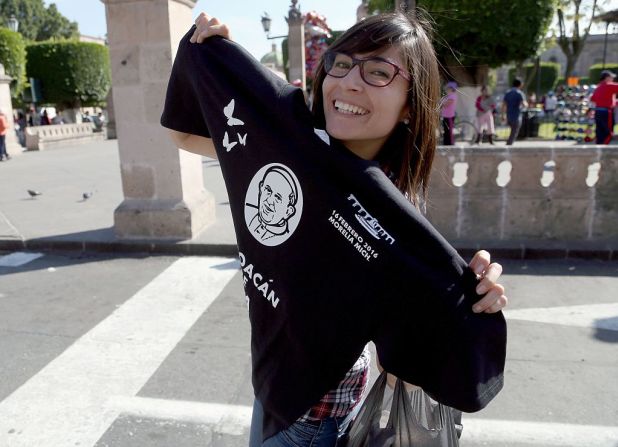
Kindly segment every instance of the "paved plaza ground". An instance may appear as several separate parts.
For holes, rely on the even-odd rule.
[[[217,161],[203,159],[204,184],[216,197],[218,222],[189,243],[205,251],[202,256],[132,253],[128,243],[126,252],[63,251],[61,241],[74,250],[76,242],[94,244],[113,240],[113,209],[123,200],[116,141],[110,141],[23,154],[0,166],[0,311],[0,447],[56,446],[137,447],[247,446],[252,399],[250,376],[249,328],[226,196]],[[594,260],[505,260],[503,280],[511,300],[507,313],[509,338],[504,391],[483,411],[464,417],[463,447],[498,446],[508,447],[551,446],[618,447],[618,262]],[[23,250],[20,241],[54,241],[47,250]],[[32,199],[25,190],[37,189],[43,194]],[[93,192],[91,199],[83,200],[83,192]]]

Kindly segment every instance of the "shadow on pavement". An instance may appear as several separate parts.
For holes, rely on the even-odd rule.
[[[594,334],[594,338],[600,341],[611,343],[618,343],[618,323],[618,316],[613,317],[605,318],[595,320],[595,325],[596,329]]]

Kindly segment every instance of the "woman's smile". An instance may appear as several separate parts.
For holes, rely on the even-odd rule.
[[[362,107],[352,104],[340,100],[336,100],[332,103],[337,112],[341,113],[345,115],[352,115],[361,116],[368,115],[369,111]]]

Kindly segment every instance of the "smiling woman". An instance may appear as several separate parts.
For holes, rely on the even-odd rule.
[[[332,45],[317,70],[312,112],[307,109],[303,92],[266,70],[229,38],[229,26],[203,13],[179,46],[161,121],[179,147],[200,154],[218,156],[226,183],[239,247],[252,331],[252,380],[255,396],[250,446],[335,446],[356,413],[367,382],[370,359],[367,343],[372,340],[385,370],[423,388],[443,404],[472,412],[486,405],[501,390],[505,356],[505,323],[500,311],[506,304],[503,287],[496,283],[502,268],[491,262],[488,252],[479,252],[468,265],[420,214],[436,144],[439,90],[438,68],[426,20],[418,16],[398,13],[370,17],[349,29]]]

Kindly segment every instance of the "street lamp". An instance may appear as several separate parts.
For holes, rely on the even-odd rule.
[[[15,16],[16,15],[11,15],[11,16],[8,20],[7,24],[9,29],[14,32],[18,32],[19,22]]]
[[[288,36],[289,35],[274,36],[270,37],[270,29],[272,21],[272,20],[267,12],[264,12],[264,14],[261,18],[261,22],[265,33],[266,33],[266,38],[270,40],[280,38],[287,38]]]

